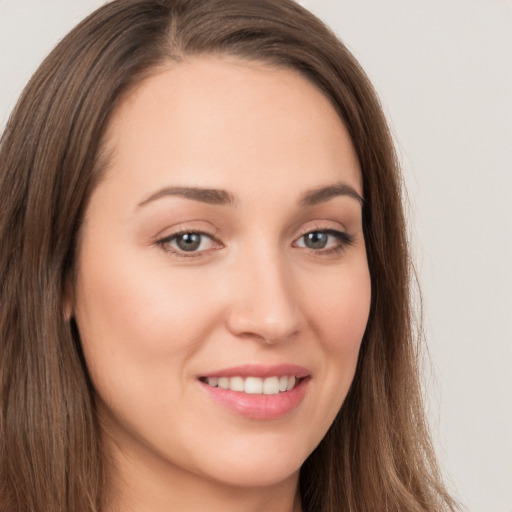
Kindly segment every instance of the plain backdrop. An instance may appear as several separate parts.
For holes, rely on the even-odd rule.
[[[512,61],[512,1],[501,0],[303,0],[303,4],[327,22],[360,60],[376,87],[392,127],[403,166],[408,195],[411,241],[423,291],[426,335],[431,361],[425,365],[425,384],[428,413],[439,455],[451,489],[470,512],[512,512],[512,501]],[[57,41],[85,15],[102,4],[102,0],[0,0],[0,130],[28,78]]]

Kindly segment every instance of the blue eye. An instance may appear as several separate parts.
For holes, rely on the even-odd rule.
[[[303,236],[304,244],[307,247],[313,249],[324,249],[328,245],[329,241],[329,237],[332,236],[327,233],[319,231],[314,231]]]
[[[183,253],[188,253],[191,255],[215,248],[216,244],[212,236],[205,233],[189,231],[191,232],[185,232],[177,233],[163,239],[158,242],[165,250],[182,255],[186,255]]]
[[[306,233],[299,238],[295,244],[297,247],[301,247],[317,251],[323,251],[340,250],[353,242],[353,237],[345,232],[329,229],[327,230],[316,230]]]
[[[203,235],[199,233],[185,233],[180,235],[175,236],[174,241],[177,247],[181,250],[188,252],[196,251],[201,246],[202,240]]]

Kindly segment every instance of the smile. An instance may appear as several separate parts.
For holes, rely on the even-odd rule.
[[[202,378],[201,380],[212,387],[216,387],[227,390],[249,394],[253,394],[274,395],[292,390],[301,380],[292,375],[285,376],[272,376],[265,378],[252,376],[244,377],[240,376],[224,377],[214,377]]]
[[[198,377],[198,381],[206,395],[215,402],[232,413],[252,419],[263,420],[277,419],[286,416],[299,407],[305,396],[312,380],[312,376],[310,370],[304,367],[292,364],[265,365],[249,364],[214,371],[208,374],[204,374]]]

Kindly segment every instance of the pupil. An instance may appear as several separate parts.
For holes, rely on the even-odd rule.
[[[324,248],[327,244],[328,236],[326,233],[320,232],[312,232],[305,235],[305,243],[307,247],[315,249],[320,249]]]
[[[193,251],[197,249],[200,245],[201,241],[201,235],[197,233],[185,233],[187,234],[180,235],[177,240],[177,244],[180,249],[186,251]]]

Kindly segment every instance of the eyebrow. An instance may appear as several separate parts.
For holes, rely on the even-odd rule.
[[[362,205],[364,201],[363,197],[351,186],[343,182],[339,182],[334,184],[309,191],[304,195],[301,201],[301,206],[314,206],[338,196],[347,196],[357,200]]]
[[[154,193],[139,203],[137,207],[141,207],[149,203],[164,197],[171,196],[176,196],[201,202],[212,205],[224,205],[233,206],[237,203],[234,195],[227,191],[219,189],[215,189],[195,187],[165,187]],[[305,193],[300,201],[301,206],[314,206],[327,201],[338,196],[347,196],[357,200],[359,203],[364,204],[364,198],[351,186],[343,182],[339,182],[331,185],[311,190]]]
[[[194,187],[165,187],[150,196],[137,205],[140,207],[148,203],[167,196],[177,196],[213,205],[234,205],[236,202],[235,197],[230,193],[224,190]]]

